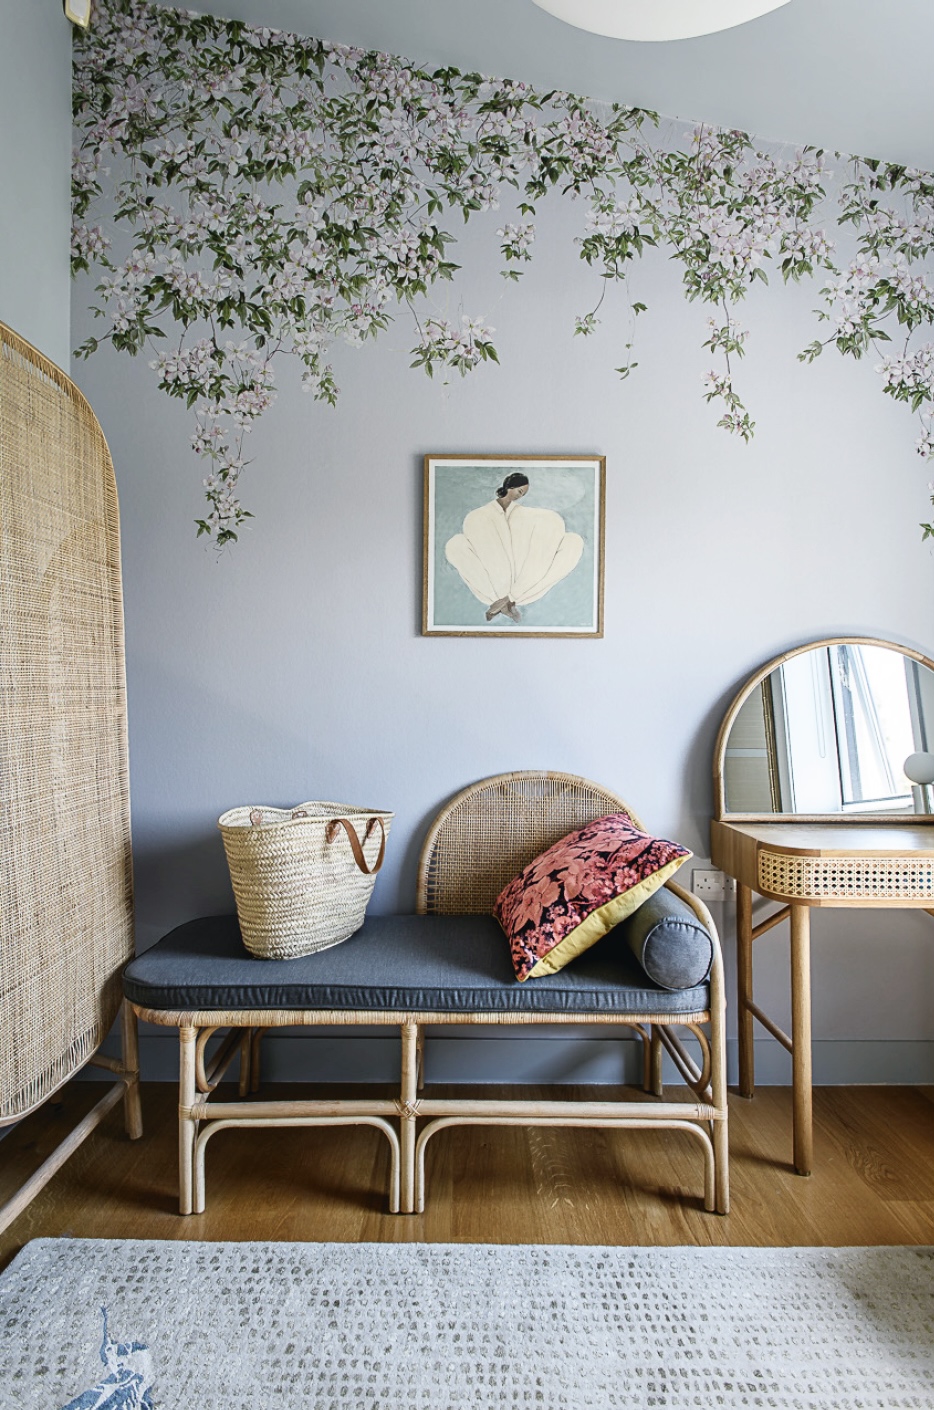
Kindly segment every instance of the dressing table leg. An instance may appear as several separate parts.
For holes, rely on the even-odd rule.
[[[754,1020],[748,1006],[753,1000],[752,937],[752,892],[749,886],[737,883],[737,914],[736,919],[737,951],[739,1073],[739,1091],[741,1096],[751,1099],[754,1095],[755,1076],[754,1065]]]
[[[808,906],[792,903],[790,907],[791,937],[791,982],[794,1168],[799,1175],[811,1174],[813,1151],[812,1116],[811,996],[810,991],[810,914]]]

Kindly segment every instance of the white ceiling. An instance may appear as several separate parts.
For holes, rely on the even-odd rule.
[[[763,138],[883,158],[934,171],[934,0],[796,0],[745,25],[701,38],[665,43],[638,43],[600,37],[566,25],[527,0],[190,0],[184,7],[401,55],[430,67],[444,64],[653,109],[664,115],[741,128]]]

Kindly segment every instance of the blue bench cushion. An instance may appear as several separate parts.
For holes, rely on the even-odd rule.
[[[235,915],[197,919],[178,927],[129,964],[124,977],[125,994],[133,1003],[155,1010],[184,1011],[283,1009],[430,1012],[531,1012],[597,1014],[683,1014],[707,1011],[710,993],[706,983],[672,993],[653,982],[639,966],[625,941],[611,934],[558,974],[542,976],[532,984],[518,984],[500,926],[491,916],[372,916],[351,939],[314,955],[288,960],[255,959],[244,949]]]

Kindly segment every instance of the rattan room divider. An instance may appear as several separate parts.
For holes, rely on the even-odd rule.
[[[112,461],[99,423],[83,395],[61,370],[0,322],[0,1127],[17,1121],[40,1105],[88,1062],[112,1070],[117,1079],[94,1109],[0,1211],[0,1229],[9,1224],[121,1097],[130,1136],[141,1134],[135,1016],[123,1009],[123,1060],[103,1056],[97,1051],[122,1009],[121,973],[134,948],[122,597],[117,497]]]

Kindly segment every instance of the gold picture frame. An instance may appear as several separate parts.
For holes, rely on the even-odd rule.
[[[72,24],[85,29],[89,27],[92,15],[92,0],[63,0],[63,10],[66,17]]]
[[[423,575],[422,635],[432,636],[549,637],[602,638],[603,632],[605,479],[606,463],[602,455],[438,455],[424,456]]]

